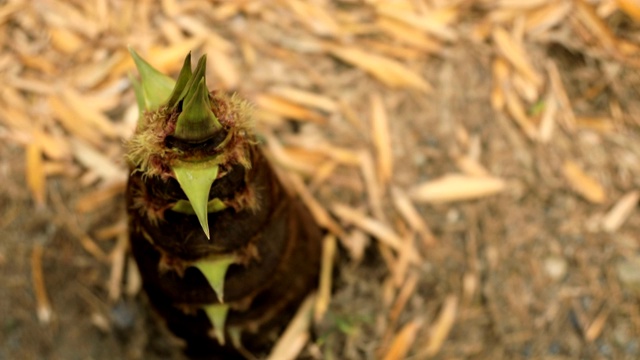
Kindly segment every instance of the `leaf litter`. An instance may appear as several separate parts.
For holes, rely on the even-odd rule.
[[[291,358],[399,359],[404,358],[639,358],[640,313],[637,309],[637,265],[639,220],[640,150],[637,92],[640,82],[639,6],[633,1],[578,0],[496,1],[267,1],[213,2],[168,0],[154,2],[51,0],[41,6],[16,0],[0,4],[0,79],[0,128],[3,183],[1,204],[3,241],[0,247],[0,279],[8,288],[0,296],[0,306],[10,310],[5,333],[0,334],[0,357],[25,358],[42,356],[107,358],[180,358],[163,332],[144,322],[149,313],[138,295],[140,284],[124,243],[123,179],[126,175],[122,143],[133,132],[128,117],[135,99],[127,76],[134,64],[123,55],[128,44],[138,49],[163,72],[176,73],[186,52],[207,53],[213,59],[208,70],[215,87],[238,92],[255,103],[257,123],[281,175],[340,246],[334,261],[326,260],[318,306],[308,300],[273,355]],[[552,279],[543,269],[552,258],[567,268]],[[328,266],[334,266],[333,295],[327,296]],[[478,139],[475,151],[463,135]],[[21,332],[31,333],[29,341],[16,336]],[[124,341],[117,331],[134,333]]]

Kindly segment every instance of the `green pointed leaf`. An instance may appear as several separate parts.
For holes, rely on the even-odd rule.
[[[208,222],[208,198],[210,189],[213,182],[217,177],[219,168],[217,165],[213,166],[203,166],[200,164],[194,164],[184,163],[186,164],[177,165],[173,167],[176,179],[185,193],[194,210],[207,237],[210,238]]]
[[[185,140],[192,140],[196,141],[205,139],[211,136],[222,127],[217,118],[211,109],[211,103],[209,97],[209,92],[205,84],[204,79],[201,79],[197,86],[193,90],[188,92],[183,107],[182,111],[178,117],[174,134],[174,137]]]
[[[224,345],[225,343],[224,328],[229,308],[229,305],[223,304],[214,304],[203,307],[213,327],[214,334],[220,345]]]
[[[177,105],[184,90],[192,77],[191,60],[191,53],[189,53],[185,59],[174,88],[166,105],[172,108]]]
[[[154,68],[147,62],[143,59],[130,47],[129,50],[132,57],[140,74],[142,91],[144,102],[144,109],[150,111],[157,110],[168,98],[170,96],[175,85],[175,81],[169,77],[163,74]]]
[[[242,329],[239,327],[229,327],[228,331],[231,342],[233,346],[237,349],[244,349],[244,347],[241,340],[242,336]]]
[[[200,270],[207,280],[221,303],[224,302],[224,286],[225,278],[228,267],[236,261],[236,256],[231,255],[212,260],[202,260],[197,262],[194,266]]]
[[[145,107],[144,95],[143,92],[142,87],[140,83],[133,75],[134,74],[129,73],[129,78],[133,87],[136,100],[140,114],[144,111]]]
[[[192,75],[187,83],[184,87],[178,98],[178,101],[185,99],[185,102],[187,102],[186,98],[188,93],[194,91],[201,80],[205,79],[206,65],[206,61],[207,57],[205,53],[199,60],[194,70]],[[206,87],[206,80],[205,85]]]
[[[185,214],[196,214],[190,202],[180,199],[176,203],[171,209],[173,211]],[[222,201],[218,198],[214,198],[208,202],[207,207],[207,213],[217,212],[226,209],[227,205]]]

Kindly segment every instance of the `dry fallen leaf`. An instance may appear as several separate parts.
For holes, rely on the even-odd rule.
[[[442,203],[458,201],[471,200],[494,195],[503,191],[507,188],[505,181],[499,178],[491,177],[481,177],[456,174],[450,174],[437,179],[415,186],[410,190],[409,195],[414,200],[419,202],[436,203]]]
[[[573,190],[582,196],[587,200],[593,203],[600,204],[606,202],[606,196],[605,191],[601,184],[595,179],[587,174],[574,162],[568,159],[563,166],[563,173]]]
[[[619,199],[610,211],[605,216],[602,221],[602,229],[609,232],[615,232],[629,217],[636,208],[640,197],[640,191],[636,191],[629,192]]]
[[[419,352],[419,354],[425,357],[430,357],[436,355],[440,350],[444,342],[448,336],[452,328],[456,318],[458,310],[458,298],[453,295],[449,295],[445,300],[439,315],[435,323],[430,330],[430,336],[424,347]]]
[[[314,303],[315,295],[311,293],[302,304],[282,335],[274,346],[266,360],[295,360],[309,338],[309,328],[311,324],[313,307]]]
[[[425,323],[419,318],[411,321],[402,328],[394,338],[389,350],[383,358],[385,360],[402,360],[406,358],[406,356],[414,342],[419,331]]]
[[[383,186],[389,182],[393,173],[393,162],[389,123],[386,109],[381,96],[377,93],[371,96],[372,126],[372,137],[374,141],[374,145],[376,150],[377,170],[379,183]]]
[[[537,87],[541,86],[543,82],[542,77],[537,72],[531,64],[527,55],[527,53],[520,43],[518,42],[508,33],[503,29],[498,27],[493,30],[493,39],[501,53],[513,66]]]
[[[349,47],[329,46],[328,51],[342,60],[366,71],[390,87],[406,87],[428,92],[432,91],[432,88],[420,75],[409,69],[403,64],[394,60],[382,56],[369,53],[355,48]]]
[[[627,14],[637,21],[640,21],[640,2],[637,0],[616,0],[616,2],[620,8],[622,10]]]

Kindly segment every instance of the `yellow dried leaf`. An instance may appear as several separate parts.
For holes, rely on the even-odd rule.
[[[71,155],[71,150],[68,141],[60,136],[56,136],[40,131],[36,131],[34,134],[34,139],[39,145],[47,157],[54,160],[62,160],[69,159]]]
[[[387,245],[391,248],[397,251],[401,251],[403,244],[401,237],[392,229],[379,221],[365,215],[361,212],[348,206],[338,203],[333,205],[332,210],[338,217],[347,223],[352,224],[377,238],[381,242]]]
[[[295,360],[309,338],[309,329],[311,324],[313,307],[315,295],[311,293],[304,301],[298,309],[296,313],[284,332],[272,349],[266,360]]]
[[[49,105],[56,119],[58,119],[61,125],[71,133],[80,138],[94,145],[100,146],[102,142],[100,134],[93,128],[88,126],[86,122],[82,121],[78,121],[78,116],[70,108],[59,96],[51,96],[49,99]]]
[[[529,60],[525,50],[519,42],[510,35],[507,31],[500,27],[496,27],[492,34],[493,39],[501,53],[517,70],[537,87],[541,87],[543,80],[533,67]]]
[[[317,299],[314,308],[314,320],[317,324],[321,321],[328,309],[331,299],[332,276],[333,272],[335,255],[337,247],[337,241],[335,235],[331,234],[327,234],[323,240],[322,257],[320,281],[319,282]]]
[[[72,88],[67,88],[62,91],[62,96],[65,102],[76,115],[76,121],[80,122],[84,122],[98,130],[105,136],[111,138],[116,138],[118,135],[118,131],[113,122],[105,115],[100,111],[94,108],[91,101],[82,95]]]
[[[440,313],[430,331],[431,336],[426,343],[426,345],[419,353],[424,356],[429,357],[436,355],[440,350],[444,342],[448,336],[455,321],[457,315],[458,301],[457,297],[453,295],[449,295],[445,300]]]
[[[636,21],[640,21],[640,2],[637,0],[616,0],[616,2],[620,8],[621,9]]]
[[[640,196],[640,192],[636,190],[628,193],[618,200],[611,210],[606,214],[602,221],[602,229],[609,232],[615,232],[629,217],[637,207]]]
[[[90,89],[95,87],[113,74],[113,69],[122,62],[125,57],[124,51],[116,51],[108,57],[97,61],[91,62],[75,70],[73,74],[73,83],[76,87],[84,89]]]
[[[186,54],[192,51],[197,51],[204,42],[206,38],[203,36],[195,36],[170,46],[158,45],[150,48],[147,57],[152,65],[162,73],[174,72],[180,69]]]
[[[85,41],[78,35],[74,32],[68,29],[61,27],[51,27],[49,30],[51,45],[56,49],[66,54],[72,54],[83,47],[85,45]]]
[[[325,123],[326,119],[316,112],[277,96],[266,94],[259,94],[254,100],[257,106],[263,110],[266,110],[280,115],[286,117],[299,120],[304,120],[319,123]]]
[[[599,39],[601,43],[607,51],[616,52],[617,43],[618,41],[614,34],[604,21],[598,15],[592,5],[589,4],[582,0],[575,0],[574,2],[575,14],[582,23],[595,37]]]
[[[216,54],[208,63],[206,67],[210,68],[219,80],[217,87],[225,89],[236,89],[240,81],[240,76],[234,62],[228,54],[224,52],[218,52],[210,50],[209,53]]]
[[[313,2],[297,0],[287,0],[286,2],[293,11],[300,19],[304,19],[302,24],[318,35],[323,36],[334,36],[341,33],[340,27],[335,20],[335,17],[330,14],[322,7]]]
[[[394,338],[388,351],[382,360],[404,360],[415,340],[417,335],[424,323],[422,319],[418,318],[410,322],[403,327]]]
[[[424,31],[441,39],[449,41],[453,41],[457,40],[458,36],[454,30],[448,26],[455,21],[459,15],[459,10],[455,7],[447,7],[434,10],[421,15],[410,9],[401,9],[391,6],[387,6],[388,2],[378,2],[376,9],[380,15],[399,21],[416,28]]]
[[[527,17],[525,25],[526,32],[533,34],[539,34],[544,32],[561,23],[566,18],[572,7],[571,2],[551,2],[547,5],[530,13]]]
[[[35,202],[39,206],[43,206],[45,202],[45,186],[46,180],[43,167],[42,153],[39,144],[35,142],[33,142],[27,145],[26,154],[26,173],[27,185],[32,195]]]
[[[71,143],[74,156],[82,165],[91,170],[101,178],[109,183],[114,182],[122,182],[126,177],[126,173],[123,168],[96,149],[84,142],[77,139],[72,139]]]
[[[432,88],[420,75],[409,69],[404,65],[394,60],[378,55],[368,53],[361,50],[349,47],[329,46],[328,49],[333,55],[348,63],[360,68],[369,73],[390,87],[406,87],[428,92],[432,91]]]
[[[537,129],[533,122],[527,115],[522,103],[515,93],[508,91],[504,93],[505,95],[507,109],[513,120],[519,125],[522,130],[529,138],[533,140],[537,139],[538,133]]]
[[[418,29],[407,25],[399,21],[384,17],[382,17],[377,20],[377,27],[381,30],[401,41],[414,47],[421,51],[429,53],[436,53],[441,50],[442,46],[439,42],[431,38]]]
[[[337,111],[338,105],[334,100],[324,95],[319,94],[291,87],[283,86],[278,86],[271,89],[274,94],[290,101],[305,106],[307,106],[331,113]]]
[[[593,203],[600,204],[606,202],[606,196],[605,191],[601,184],[595,179],[584,172],[577,164],[570,160],[567,160],[563,167],[563,173],[573,190],[575,191],[587,200]]]
[[[435,245],[436,241],[425,221],[404,191],[399,188],[393,187],[391,189],[391,197],[395,207],[412,229],[418,233],[426,246],[430,246]]]
[[[505,181],[499,178],[491,177],[480,177],[455,174],[450,174],[437,179],[416,186],[410,190],[409,194],[412,199],[419,202],[436,203],[445,203],[449,202],[471,200],[494,195],[503,191],[507,188]]]
[[[455,159],[456,167],[457,165],[458,169],[467,175],[479,177],[485,177],[490,175],[486,168],[476,161],[468,156],[460,156]]]
[[[508,65],[504,59],[498,56],[492,63],[492,70],[493,86],[491,94],[491,100],[492,108],[496,111],[502,111],[504,107],[506,102],[505,97],[505,90],[507,87],[509,76],[509,69]]]
[[[377,169],[378,180],[381,186],[385,186],[391,179],[393,172],[393,159],[391,145],[390,131],[387,113],[381,96],[377,93],[371,96],[372,128],[372,137],[376,151]]]

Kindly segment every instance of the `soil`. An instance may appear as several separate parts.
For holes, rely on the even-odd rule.
[[[330,306],[323,319],[312,326],[311,338],[299,357],[317,359],[640,359],[640,221],[637,196],[640,189],[639,44],[638,7],[625,1],[539,1],[527,6],[507,1],[400,1],[385,8],[383,2],[338,1],[146,2],[99,1],[96,10],[80,1],[47,1],[40,7],[32,3],[0,3],[0,76],[4,88],[0,97],[0,309],[0,359],[180,359],[180,342],[167,334],[149,308],[126,247],[126,216],[123,191],[127,173],[122,145],[136,124],[135,100],[126,73],[133,68],[125,53],[128,43],[174,77],[186,52],[207,53],[212,64],[209,86],[235,91],[256,103],[257,127],[281,172],[303,178],[307,188],[333,219],[340,246]],[[432,200],[419,185],[432,184],[454,172],[466,181],[454,193],[473,187],[477,178],[499,180],[498,190],[480,187],[480,195]],[[407,196],[428,229],[417,227],[396,205],[397,191]],[[355,49],[401,65],[410,75],[360,54],[350,61],[343,49]],[[339,211],[344,205],[388,231],[378,232]],[[301,89],[321,99],[302,100],[281,89]],[[390,145],[376,137],[375,121],[385,123]],[[394,36],[388,19],[408,34],[420,34],[424,39]],[[434,25],[417,25],[397,14],[424,16]],[[399,249],[386,239],[389,231],[404,241]],[[384,179],[386,154],[393,161],[390,179]],[[67,117],[56,99],[63,99],[74,116]],[[512,57],[520,52],[535,74]],[[514,45],[500,43],[502,29]],[[533,26],[541,13],[550,23]],[[386,121],[380,119],[378,100],[382,102]],[[322,176],[321,164],[331,170]]]

